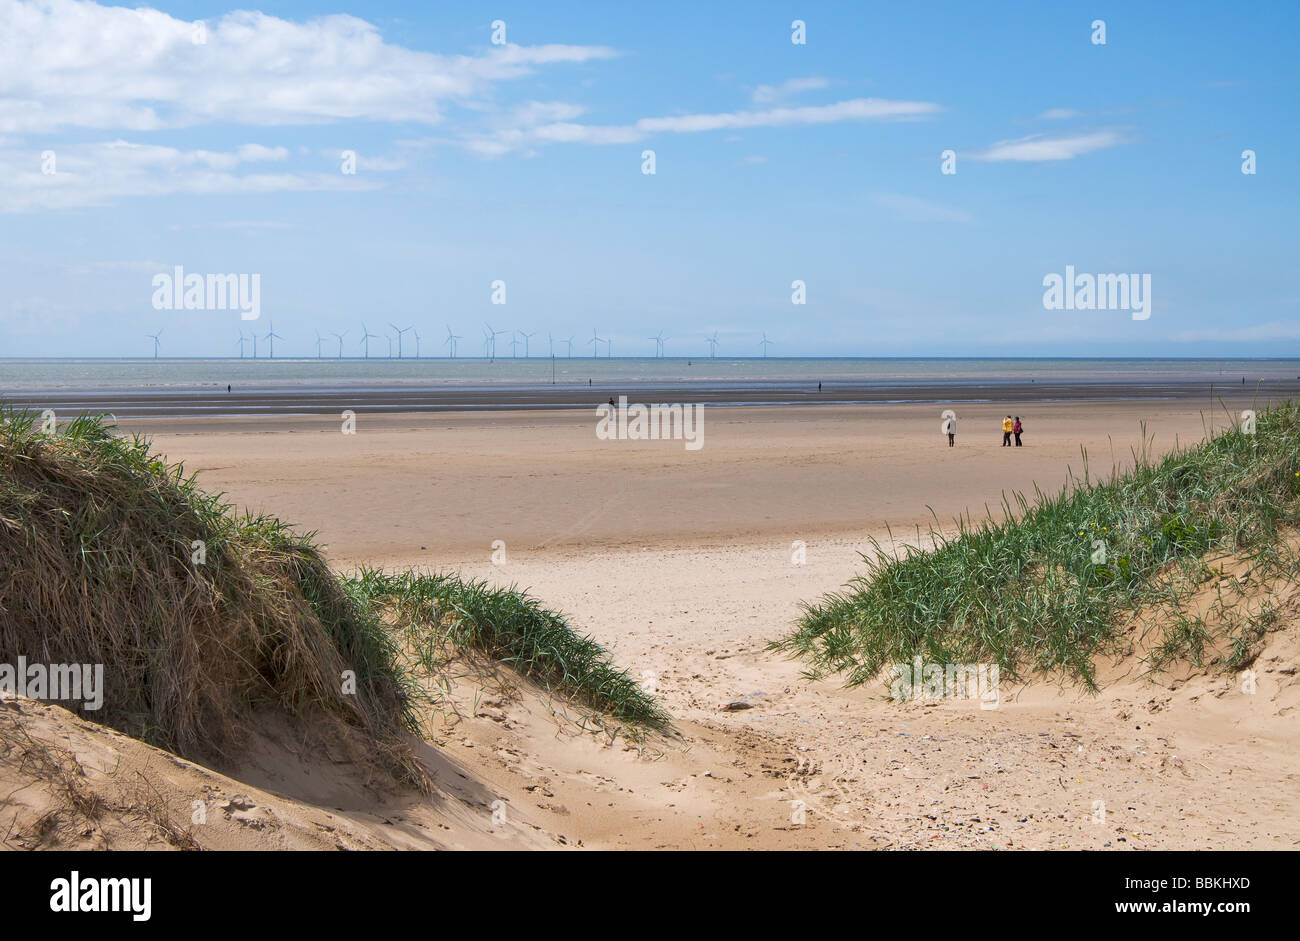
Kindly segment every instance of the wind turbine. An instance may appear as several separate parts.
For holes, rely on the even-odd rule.
[[[571,335],[566,341],[568,350],[568,358],[572,358],[572,344],[575,337]]]
[[[398,347],[398,358],[402,358],[402,337],[404,333],[413,330],[413,327],[401,328],[390,322],[390,326],[393,328],[397,335]]]
[[[385,339],[387,340],[388,344],[388,358],[392,359],[392,347],[393,339],[391,336],[385,335]]]
[[[716,350],[719,342],[718,340],[717,331],[715,330],[714,334],[710,337],[706,335],[706,342],[708,342],[710,346],[710,358],[716,358]]]
[[[315,331],[317,341],[318,353],[318,359],[322,359],[322,350],[321,346],[323,339],[320,334],[318,330]]]
[[[245,345],[248,339],[243,334],[241,328],[239,337],[240,355],[241,360],[245,357]]]
[[[772,344],[773,341],[768,340],[764,331],[763,338],[760,342],[763,352],[763,358],[767,358],[767,347]]]
[[[611,333],[611,337],[605,340],[607,347],[607,358],[612,358],[612,353],[613,337]]]
[[[507,333],[510,331],[502,330],[495,330],[490,324],[485,322],[485,325],[490,336],[490,354],[491,358],[495,359],[496,345],[496,337]]]
[[[489,329],[486,325],[484,328],[484,358],[491,358],[492,350],[493,338]]]
[[[454,334],[450,325],[447,325],[447,338],[444,342],[449,347],[449,358],[455,358],[457,345],[456,341],[463,338]]]
[[[284,339],[273,331],[273,320],[268,323],[269,329],[268,334],[263,337],[270,340],[270,350],[269,357],[273,359],[274,357],[274,339]]]
[[[596,329],[593,327],[593,335],[592,339],[588,341],[593,345],[593,358],[597,358],[598,354],[598,344],[601,342],[605,342],[603,338],[599,338]]]
[[[663,336],[663,332],[661,329],[656,336],[647,337],[656,343],[656,358],[663,358],[664,352],[664,343],[666,338]]]
[[[331,332],[331,335],[338,339],[338,358],[342,358],[343,352],[343,338],[346,334],[345,330],[343,334]]]
[[[520,331],[520,332],[524,339],[525,351],[525,358],[529,358],[529,341],[532,336],[536,335],[536,332],[530,334]]]
[[[512,350],[512,358],[517,358],[518,332],[517,330],[511,333],[511,340],[510,342]]]
[[[146,335],[154,340],[154,359],[157,359],[159,350],[160,342],[159,338],[164,329],[161,329],[155,334]]]
[[[412,331],[414,335],[416,343],[416,359],[420,359],[420,344],[421,336],[418,331],[419,330],[412,327]]]
[[[378,338],[378,335],[375,335],[369,332],[367,327],[364,322],[362,322],[363,330],[363,336],[359,345],[364,344],[365,348],[365,358],[368,359],[368,340],[371,338]]]

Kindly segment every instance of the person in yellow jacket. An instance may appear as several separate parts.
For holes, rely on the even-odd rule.
[[[1009,414],[1002,423],[1003,439],[1002,446],[1011,446],[1011,438],[1014,426],[1013,418]]]

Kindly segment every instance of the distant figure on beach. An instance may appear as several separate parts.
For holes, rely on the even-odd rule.
[[[1023,426],[1019,416],[1016,416],[1013,427],[1013,432],[1015,439],[1015,447],[1022,447],[1021,436],[1023,430]]]
[[[592,384],[592,379],[589,378],[589,386],[593,385]]]
[[[818,387],[818,391],[821,392],[822,390],[822,382],[819,382]]]
[[[949,417],[944,420],[943,429],[948,438],[948,447],[955,447],[955,435],[957,424],[955,417]]]
[[[230,394],[231,390],[231,386],[232,385],[228,384],[227,389],[227,393]]]
[[[1012,416],[1007,415],[1002,424],[1003,437],[1002,446],[1011,446],[1011,438],[1014,427]]]
[[[611,396],[609,400],[608,399],[608,404],[612,407],[616,407],[615,399]]]

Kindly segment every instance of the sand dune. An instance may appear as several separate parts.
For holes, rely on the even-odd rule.
[[[957,449],[948,450],[931,407],[711,409],[703,451],[688,454],[677,442],[600,442],[590,417],[569,413],[396,416],[363,423],[353,439],[314,418],[270,423],[259,431],[153,425],[157,446],[231,499],[319,531],[334,563],[452,567],[489,581],[526,587],[612,650],[616,663],[653,686],[677,720],[681,737],[634,745],[578,726],[578,717],[508,671],[493,682],[469,676],[453,684],[458,711],[437,717],[437,740],[419,751],[440,788],[432,802],[370,792],[319,756],[293,755],[268,725],[246,766],[220,776],[73,719],[56,707],[19,704],[39,739],[67,747],[90,767],[104,768],[113,754],[141,767],[181,822],[196,794],[213,794],[217,826],[191,829],[202,845],[274,847],[917,848],[1290,848],[1300,844],[1300,753],[1293,730],[1300,690],[1294,667],[1300,633],[1295,603],[1257,662],[1258,689],[1246,696],[1233,678],[1194,669],[1152,680],[1135,657],[1106,667],[1107,686],[1096,696],[1042,679],[1009,691],[995,711],[969,701],[891,704],[876,690],[803,679],[799,665],[765,651],[807,601],[838,588],[858,572],[868,538],[915,538],[914,527],[997,504],[1004,490],[1060,487],[1086,447],[1094,474],[1125,465],[1145,426],[1157,453],[1204,435],[1207,419],[1180,404],[1089,403],[1041,407],[1026,416],[1026,448],[999,448],[999,406],[963,409]],[[90,837],[121,846],[168,843],[148,828]],[[11,832],[30,832],[43,811],[30,786]],[[491,563],[493,540],[505,543],[505,565]],[[807,546],[803,565],[791,560],[796,539]],[[729,712],[719,706],[739,698],[749,707]],[[236,792],[259,810],[241,811]],[[111,790],[102,770],[88,776]]]

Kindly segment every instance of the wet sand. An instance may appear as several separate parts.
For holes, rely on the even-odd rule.
[[[815,382],[698,380],[547,385],[530,383],[492,384],[439,383],[411,384],[343,383],[253,387],[170,387],[163,389],[0,390],[0,400],[20,409],[53,410],[60,419],[84,412],[111,414],[121,421],[146,418],[209,418],[335,415],[349,409],[359,414],[586,409],[624,394],[634,403],[696,403],[713,406],[870,405],[899,404],[1003,404],[1008,407],[1033,403],[1130,401],[1188,403],[1194,407],[1215,408],[1220,398],[1238,408],[1273,398],[1300,397],[1300,379],[1217,383],[1187,379],[1080,381],[965,380],[826,382],[819,391]]]

